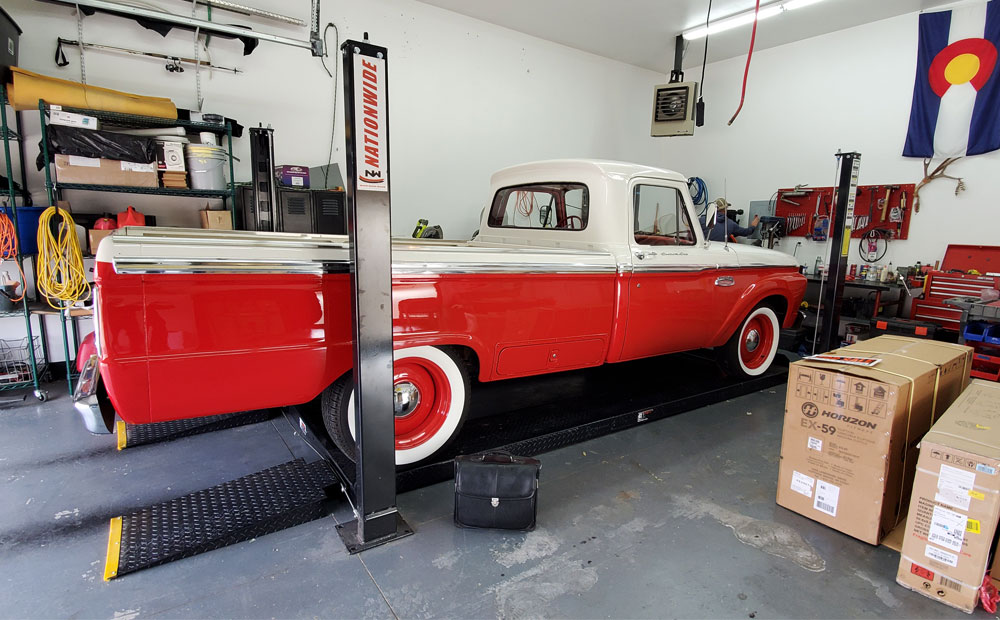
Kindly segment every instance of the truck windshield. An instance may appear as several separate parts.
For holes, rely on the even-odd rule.
[[[586,185],[567,183],[547,183],[508,187],[498,191],[493,201],[488,222],[490,227],[506,228],[581,230],[586,228],[589,212],[589,193]]]

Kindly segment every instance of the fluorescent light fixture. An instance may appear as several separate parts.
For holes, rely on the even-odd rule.
[[[754,19],[754,9],[742,12],[711,22],[706,26],[701,26],[684,32],[683,37],[687,40],[693,40],[753,23]],[[817,3],[822,0],[781,0],[761,7],[758,13],[758,21],[778,15],[787,10],[793,10]]]

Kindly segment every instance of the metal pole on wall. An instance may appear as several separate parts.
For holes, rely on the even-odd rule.
[[[825,352],[840,346],[839,326],[845,279],[847,274],[847,266],[860,164],[860,152],[837,153],[840,163],[837,186],[835,190],[835,204],[833,218],[831,225],[831,248],[828,264],[828,282],[821,299],[820,311],[823,316],[822,326],[817,343],[818,352]]]
[[[396,495],[393,390],[389,145],[387,109],[387,49],[369,44],[366,33],[364,42],[348,40],[341,47],[344,65],[348,224],[352,270],[351,274],[354,365],[353,369],[357,454],[354,488],[356,501],[355,520],[336,527],[350,553],[355,553],[413,533],[399,515],[396,505]]]

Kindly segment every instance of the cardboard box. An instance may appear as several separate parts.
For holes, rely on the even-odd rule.
[[[302,189],[308,189],[310,186],[309,168],[303,166],[287,165],[275,166],[275,176],[280,186],[291,187]]]
[[[88,231],[90,254],[96,256],[99,242],[116,231],[114,229],[106,230],[100,230],[92,229]]]
[[[96,184],[143,187],[158,187],[158,180],[155,163],[149,164],[57,154],[54,156],[56,183],[69,183]]]
[[[908,588],[969,613],[975,609],[994,542],[994,536],[1000,511],[1000,385],[975,379],[965,391],[922,439],[896,582]]]
[[[878,360],[872,367],[800,359],[790,365],[779,470],[777,504],[871,544],[877,544],[905,515],[918,454],[916,446],[937,415],[946,408],[967,384],[973,349],[964,346],[892,336],[883,336],[830,352],[843,357]]]
[[[201,224],[203,229],[233,230],[231,210],[200,210]]]

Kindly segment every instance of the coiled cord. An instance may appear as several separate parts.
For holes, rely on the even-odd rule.
[[[21,295],[16,298],[9,298],[15,303],[20,301],[24,298],[26,286],[26,280],[20,265],[17,261],[18,249],[18,240],[15,227],[11,219],[4,213],[0,213],[0,260],[6,260],[10,259],[14,261],[20,275]]]
[[[40,215],[37,239],[39,252],[37,286],[50,306],[55,309],[65,309],[79,301],[90,298],[91,287],[86,278],[82,255],[74,221],[68,212],[54,207],[49,207]],[[58,214],[61,218],[58,229],[58,237],[53,236],[50,224],[53,217]]]

